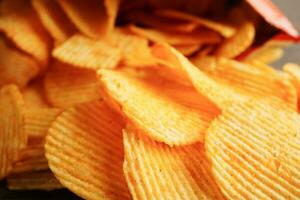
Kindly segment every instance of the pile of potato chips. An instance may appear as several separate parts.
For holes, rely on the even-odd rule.
[[[84,199],[291,199],[300,199],[300,116],[298,112],[298,101],[300,93],[300,67],[296,64],[286,64],[283,71],[274,70],[269,64],[282,56],[282,47],[269,42],[257,51],[247,54],[253,48],[261,45],[262,38],[273,35],[275,29],[268,25],[245,1],[231,5],[225,0],[122,0],[1,0],[0,6],[0,179],[6,179],[8,188],[14,190],[34,189],[51,190],[65,187]]]

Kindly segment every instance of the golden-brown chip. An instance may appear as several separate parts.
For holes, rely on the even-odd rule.
[[[300,94],[300,66],[298,64],[292,63],[288,63],[283,66],[283,70],[289,74],[291,81],[296,89],[297,90],[298,100],[298,108],[299,110],[300,100],[299,102]]]
[[[13,168],[10,174],[16,174],[20,173],[31,172],[49,169],[47,160],[46,160],[45,156],[45,152],[44,147],[42,142],[39,146],[28,146],[20,151],[18,159],[13,165]]]
[[[225,84],[231,87],[241,90],[241,92],[245,92],[252,96],[260,97],[271,96],[279,98],[287,102],[292,107],[297,108],[297,96],[296,91],[290,80],[280,74],[273,71],[267,72],[267,70],[263,70],[255,68],[251,65],[245,64],[237,61],[224,58],[209,57],[205,57],[197,60],[193,60],[195,65],[205,72],[211,77],[222,84]]]
[[[52,106],[59,108],[65,108],[73,106],[79,103],[85,102],[96,99],[99,99],[100,97],[97,80],[95,72],[90,70],[84,69],[75,68],[75,67],[57,62],[55,62],[48,71],[44,80],[45,95],[48,101]]]
[[[255,27],[253,23],[249,21],[247,21],[242,24],[234,35],[227,39],[220,45],[216,51],[216,55],[231,58],[233,58],[239,55],[249,48],[252,44],[255,38]]]
[[[254,50],[254,52],[249,55],[247,55],[245,59],[243,61],[247,63],[250,63],[254,61],[258,61],[267,64],[269,64],[278,60],[281,59],[284,53],[284,52],[283,48],[274,46],[266,46],[268,47],[259,48],[258,50]]]
[[[49,128],[51,124],[61,112],[61,110],[56,108],[30,108],[25,111],[25,131],[28,137],[28,143],[26,143],[30,146],[38,144],[43,144],[45,138],[47,134],[48,128]]]
[[[9,47],[6,43],[5,39],[2,37],[0,37],[0,87],[1,87],[6,84],[16,84],[18,87],[23,88],[26,86],[29,81],[37,75],[39,71],[39,67],[36,61],[31,57],[18,51],[15,49]]]
[[[82,33],[90,37],[97,38],[102,38],[107,36],[107,35],[112,29],[115,22],[117,12],[119,3],[119,0],[101,0],[103,1],[94,0],[84,1],[80,0],[58,0],[58,2],[62,8],[71,20],[77,27]]]
[[[43,25],[54,39],[59,44],[63,42],[69,37],[76,32],[76,28],[75,27],[70,21],[61,8],[57,2],[52,0],[31,0],[32,4],[32,5],[37,13]]]
[[[55,177],[51,171],[47,170],[43,170],[43,171],[32,172],[28,172],[24,173],[10,175],[7,179],[7,187],[11,190],[44,190],[49,191],[57,189],[61,189],[64,188]]]
[[[188,144],[199,141],[203,141],[203,133],[211,121],[217,114],[191,108],[183,105],[173,100],[170,96],[164,95],[160,87],[156,87],[150,83],[134,77],[124,72],[105,70],[99,71],[103,94],[103,95],[112,106],[123,114],[128,120],[132,122],[153,139],[172,145],[177,145]]]
[[[172,148],[165,144],[154,141],[131,127],[124,130],[124,143],[125,159],[123,167],[124,172],[129,189],[134,200],[159,199],[225,199],[223,195],[214,180],[210,168],[210,164],[205,155],[203,145],[204,144],[198,143],[188,146]]]
[[[213,44],[218,43],[221,41],[221,37],[215,32],[210,30],[202,29],[197,30],[193,32],[186,33],[172,32],[168,32],[161,30],[149,28],[144,28],[133,25],[128,26],[128,27],[130,31],[142,37],[148,38],[150,40],[154,42],[158,42],[167,43],[171,45],[185,45],[206,44]]]
[[[117,48],[102,40],[91,39],[85,36],[77,34],[68,39],[68,40],[59,46],[58,46],[53,50],[52,55],[57,59],[61,61],[75,66],[76,67],[91,69],[95,69],[96,70],[100,68],[112,68],[116,67],[118,63],[121,59],[121,51]]]
[[[299,130],[300,124],[300,117],[297,113],[285,109],[284,105],[280,106],[276,105],[269,101],[251,101],[246,103],[234,105],[223,112],[211,125],[207,132],[205,147],[208,157],[212,163],[212,171],[221,189],[228,199],[298,199],[300,195],[300,148],[299,150],[300,138]]]
[[[209,99],[214,103],[220,108],[222,109],[235,102],[242,102],[247,100],[250,98],[248,95],[241,93],[233,88],[226,85],[221,84],[211,78],[194,65],[185,57],[173,48],[165,44],[155,44],[152,50],[153,54],[158,60],[158,62],[162,63],[164,67],[163,68],[167,69],[177,76],[185,79],[190,81],[198,92]]]
[[[155,14],[158,16],[165,17],[178,20],[183,20],[192,22],[196,23],[200,26],[203,26],[215,31],[219,32],[222,36],[226,38],[230,37],[234,35],[236,31],[235,28],[232,27],[223,23],[221,23],[214,21],[198,17],[199,16],[190,15],[190,14],[174,10],[168,9],[159,9],[155,11]]]
[[[50,106],[46,100],[45,93],[44,95],[43,79],[39,78],[29,83],[29,85],[25,88],[23,89],[22,93],[24,100],[26,108],[30,109],[35,108],[46,108]]]
[[[45,148],[49,166],[61,183],[75,193],[85,199],[130,199],[130,195],[123,175],[122,168],[123,157],[122,134],[123,123],[121,117],[114,112],[105,104],[101,101],[94,101],[82,104],[67,110],[60,115],[52,125],[47,136]]]
[[[44,29],[38,17],[35,12],[31,6],[30,1],[26,0],[3,0],[0,4],[5,4],[4,9],[0,18],[0,30],[4,32],[8,38],[10,38],[20,49],[36,58],[43,67],[47,64],[48,60],[50,47],[51,43],[50,38],[46,31]]]
[[[0,150],[0,179],[2,179],[12,170],[12,166],[13,162],[17,160],[19,153],[20,149],[25,148],[27,141],[27,137],[24,131],[24,102],[20,93],[18,89],[15,85],[6,85],[0,89]]]

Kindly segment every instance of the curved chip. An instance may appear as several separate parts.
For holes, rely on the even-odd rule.
[[[117,48],[106,42],[102,40],[91,39],[85,36],[77,34],[68,39],[68,40],[59,46],[58,46],[53,50],[52,55],[57,59],[63,62],[82,68],[92,69],[96,70],[100,68],[112,68],[116,67],[118,63],[121,59],[121,51]]]
[[[58,44],[62,43],[64,41],[69,37],[76,32],[76,27],[72,24],[59,5],[56,1],[50,0],[31,0],[32,4],[32,5],[37,13],[42,23],[49,33],[55,40]]]
[[[242,53],[250,47],[254,41],[255,37],[255,26],[252,22],[248,21],[242,24],[234,35],[227,39],[220,45],[216,51],[216,55],[230,58],[234,58]]]
[[[47,64],[49,55],[50,47],[50,37],[44,29],[38,17],[35,12],[31,6],[30,1],[26,0],[4,0],[0,3],[6,5],[4,6],[6,10],[0,18],[0,30],[4,32],[8,38],[9,38],[21,49],[25,52],[31,55],[37,59],[43,68]]]
[[[297,104],[297,96],[296,91],[289,79],[285,77],[278,73],[274,70],[269,69],[270,73],[266,70],[262,70],[247,64],[242,63],[237,61],[224,58],[209,57],[205,57],[197,60],[194,60],[194,64],[211,77],[215,80],[221,83],[248,93],[253,96],[260,97],[271,96],[279,98],[285,101],[293,107],[296,108]]]
[[[153,141],[133,128],[127,128],[124,132],[124,143],[125,159],[123,167],[124,172],[129,189],[134,200],[161,199],[221,199],[219,200],[225,199],[214,179],[210,170],[210,164],[205,156],[204,151],[203,144],[199,143],[190,146],[171,148],[165,144]]]
[[[274,105],[269,101],[251,101],[241,104],[237,104],[227,109],[213,122],[207,131],[205,147],[208,156],[212,163],[212,170],[218,184],[228,199],[298,199],[300,195],[300,150],[299,146],[300,142],[300,136],[299,132],[300,122],[300,116],[295,112],[288,110],[283,106]]]
[[[15,85],[6,85],[0,89],[0,150],[0,179],[3,179],[12,169],[13,162],[17,160],[20,150],[26,146],[27,141],[27,137],[24,131],[24,103],[21,95],[18,89]]]
[[[170,145],[180,145],[193,143],[199,141],[203,141],[203,132],[208,126],[210,122],[217,114],[191,108],[183,105],[173,100],[168,96],[163,94],[160,87],[155,87],[149,83],[141,79],[135,78],[123,72],[105,70],[101,70],[99,73],[103,92],[103,95],[110,104],[119,111],[127,118],[153,139],[164,142]]]
[[[131,199],[122,170],[123,155],[122,138],[122,132],[123,124],[122,119],[105,104],[101,101],[93,101],[91,102],[82,104],[67,110],[58,117],[52,125],[47,136],[45,145],[46,153],[50,168],[61,183],[75,193],[85,199]]]
[[[171,45],[182,45],[209,44],[213,44],[221,42],[221,37],[215,32],[210,30],[202,29],[197,30],[193,32],[186,33],[172,32],[168,32],[161,30],[149,28],[144,28],[133,25],[129,25],[128,28],[130,31],[142,37],[148,38],[150,40],[154,42],[158,42],[167,43]]]
[[[81,69],[75,68],[69,65],[63,64],[56,61],[47,72],[44,81],[45,94],[48,101],[52,106],[59,108],[67,108],[83,102],[94,100],[100,98],[98,85],[96,76],[95,72],[85,69]]]
[[[247,95],[235,90],[231,88],[226,85],[221,84],[211,78],[194,65],[185,57],[173,48],[165,44],[155,44],[152,50],[153,55],[157,58],[159,62],[163,64],[165,68],[169,69],[172,72],[190,81],[199,93],[208,98],[220,108],[222,109],[235,102],[242,102],[248,100],[250,97]]]
[[[62,8],[71,20],[77,27],[82,33],[90,37],[97,38],[101,38],[106,37],[108,33],[112,31],[115,21],[119,4],[119,0],[105,0],[101,1],[95,0],[84,1],[80,0],[58,0],[58,2]]]
[[[0,87],[7,84],[16,84],[18,87],[23,88],[27,85],[29,81],[37,75],[39,71],[39,66],[37,62],[31,57],[18,51],[15,49],[9,47],[6,43],[5,39],[2,37],[0,37]]]

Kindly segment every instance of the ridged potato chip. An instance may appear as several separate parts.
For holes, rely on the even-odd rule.
[[[289,79],[285,78],[281,75],[279,73],[273,72],[271,66],[268,74],[266,70],[262,70],[247,64],[225,58],[209,57],[205,57],[192,62],[199,68],[206,73],[215,80],[223,84],[229,85],[231,87],[241,90],[241,92],[246,92],[253,96],[261,97],[270,96],[276,97],[281,99],[285,101],[293,107],[296,108],[297,104],[297,94],[295,89]]]
[[[216,55],[230,58],[234,58],[242,53],[250,47],[254,41],[255,37],[255,27],[253,23],[249,21],[246,21],[239,27],[237,31],[234,35],[227,39],[220,45],[216,51]]]
[[[57,2],[52,0],[31,0],[33,8],[34,8],[38,15],[42,23],[45,28],[54,39],[55,40],[57,44],[59,44],[63,42],[77,31],[76,28],[71,22],[61,8]]]
[[[83,102],[85,102],[100,98],[98,87],[97,78],[95,72],[90,70],[84,69],[75,68],[75,67],[57,62],[55,62],[50,68],[47,72],[44,81],[45,94],[48,101],[52,106],[59,108],[67,108]]]
[[[208,126],[210,122],[217,114],[217,113],[206,112],[205,110],[197,110],[174,101],[170,96],[164,94],[160,87],[156,87],[150,83],[134,77],[123,72],[104,70],[99,71],[102,92],[104,97],[110,105],[123,114],[128,120],[132,122],[150,137],[158,141],[164,142],[170,145],[179,145],[188,144],[199,141],[203,141],[203,132]]]
[[[298,64],[294,63],[288,63],[283,66],[283,70],[289,74],[292,78],[292,80],[294,84],[297,89],[298,95],[300,95],[300,66]]]
[[[124,125],[120,116],[109,108],[103,101],[94,101],[85,103],[69,109],[62,113],[55,121],[49,130],[45,145],[46,153],[46,157],[49,163],[50,168],[61,183],[76,194],[85,199],[131,199],[122,170],[123,155],[122,136],[122,129]]]
[[[19,155],[19,151],[26,146],[27,141],[27,137],[24,131],[24,102],[22,98],[21,93],[15,85],[5,85],[0,90],[0,150],[0,179],[3,179],[12,169],[13,162],[16,161]]]
[[[16,174],[28,172],[28,173],[36,171],[45,170],[49,169],[47,159],[46,161],[45,155],[45,151],[42,143],[41,142],[40,146],[28,146],[20,151],[19,154],[18,161],[14,162],[12,170],[10,174]]]
[[[118,63],[121,59],[121,51],[117,48],[102,40],[91,39],[87,37],[82,35],[76,34],[70,38],[65,42],[54,49],[52,53],[53,57],[63,62],[82,68],[92,69],[96,70],[100,68],[112,68],[116,67]]]
[[[221,37],[215,32],[210,30],[202,29],[197,30],[193,32],[186,33],[174,32],[168,32],[156,29],[148,28],[144,28],[133,25],[129,25],[128,27],[130,31],[136,34],[149,39],[151,41],[156,42],[167,43],[171,45],[184,45],[205,44],[213,44],[218,43],[221,41]]]
[[[3,31],[7,37],[11,39],[20,49],[37,59],[42,67],[46,65],[48,61],[50,47],[51,43],[50,38],[48,34],[44,29],[37,15],[31,6],[30,1],[26,0],[4,0],[0,3],[6,5],[1,7],[4,9],[0,18],[0,31]]]
[[[45,138],[47,134],[49,128],[51,124],[55,119],[62,111],[60,109],[54,108],[30,108],[25,111],[25,133],[27,134],[28,138],[28,145],[43,144]]]
[[[269,101],[265,100],[263,101],[250,101],[246,103],[238,104],[232,106],[227,109],[212,123],[207,131],[205,141],[205,147],[207,155],[212,163],[212,171],[221,189],[228,199],[299,199],[300,193],[300,148],[299,150],[300,138],[299,130],[300,124],[300,116],[295,112],[286,109],[284,105],[280,106],[276,105]]]
[[[111,32],[114,25],[119,4],[119,0],[100,0],[102,1],[94,0],[85,1],[77,0],[58,0],[58,2],[62,8],[71,20],[83,34],[93,38],[102,38],[107,36]]]
[[[233,88],[227,86],[219,83],[207,75],[198,68],[192,64],[189,60],[172,47],[165,44],[156,44],[152,50],[153,54],[158,60],[158,62],[163,63],[164,67],[168,69],[179,77],[181,76],[185,79],[190,81],[194,86],[198,92],[209,99],[214,103],[221,109],[225,108],[233,103],[238,102],[242,102],[247,100],[250,98],[248,95],[241,93]]]
[[[223,23],[221,23],[214,21],[202,18],[201,17],[178,11],[169,9],[159,9],[155,11],[156,16],[165,17],[178,20],[183,20],[196,23],[200,26],[203,26],[212,30],[216,31],[226,38],[230,37],[234,35],[236,31],[235,28],[232,27]]]
[[[57,189],[61,189],[64,188],[55,177],[52,172],[48,170],[43,170],[45,171],[29,172],[23,173],[10,175],[7,179],[7,187],[11,190],[44,190],[49,191]]]
[[[39,72],[39,66],[37,62],[31,57],[18,51],[17,50],[10,47],[8,45],[3,37],[0,37],[0,87],[7,84],[16,84],[18,87],[23,88],[27,85],[30,80],[36,76]]]
[[[160,199],[225,199],[217,185],[212,175],[209,162],[205,156],[203,145],[204,144],[198,143],[188,146],[172,148],[165,144],[154,141],[144,135],[131,127],[128,127],[124,132],[124,143],[125,159],[123,167],[124,172],[133,200]]]

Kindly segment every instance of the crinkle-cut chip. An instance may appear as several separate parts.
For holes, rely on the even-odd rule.
[[[4,38],[0,37],[0,87],[7,84],[16,84],[18,87],[23,88],[26,86],[29,81],[37,75],[39,71],[39,67],[37,63],[33,58],[26,55],[20,52],[15,49],[9,47],[6,43]]]
[[[63,42],[77,31],[76,28],[71,22],[61,8],[57,2],[52,0],[31,0],[32,4],[32,5],[37,13],[42,23],[45,28],[58,44],[62,43]]]
[[[7,186],[9,190],[44,190],[49,191],[64,188],[56,178],[50,170],[41,170],[43,171],[28,172],[17,174],[10,175],[7,179]]]
[[[133,25],[129,25],[128,28],[132,33],[139,35],[142,37],[148,38],[150,40],[154,42],[158,42],[167,43],[171,45],[184,45],[205,44],[213,44],[218,43],[221,41],[221,37],[216,32],[209,30],[204,29],[200,29],[190,33],[168,32],[161,30],[149,28],[144,28]]]
[[[297,105],[297,92],[292,84],[289,79],[285,78],[279,74],[275,74],[274,72],[267,73],[250,65],[233,60],[225,58],[208,57],[204,57],[193,62],[199,68],[206,73],[215,80],[221,83],[248,93],[254,96],[260,97],[271,96],[279,98],[283,100],[296,109]]]
[[[95,38],[104,38],[112,31],[115,21],[118,8],[119,0],[91,0],[87,1],[77,0],[58,0],[58,2],[67,15],[70,19],[77,27],[82,33],[90,37]]]
[[[125,160],[123,166],[125,177],[132,196],[134,200],[159,199],[225,199],[214,179],[210,169],[210,164],[204,153],[203,144],[197,143],[190,146],[171,148],[168,145],[154,141],[144,135],[131,127],[124,130],[124,142]]]
[[[0,90],[0,114],[1,112],[0,119],[0,179],[2,179],[12,170],[12,166],[13,162],[17,160],[19,153],[20,149],[25,148],[27,141],[27,137],[24,131],[24,102],[21,94],[18,89],[16,85],[5,85]]]
[[[288,73],[291,77],[291,80],[297,90],[298,98],[300,97],[300,66],[298,64],[292,63],[288,63],[283,66],[283,70]]]
[[[238,29],[236,33],[222,42],[216,51],[216,55],[230,58],[234,58],[242,53],[250,47],[254,41],[255,37],[255,27],[253,23],[249,21],[247,21],[242,24]]]
[[[101,40],[92,39],[82,35],[76,34],[70,38],[65,42],[57,47],[53,50],[52,55],[57,59],[63,62],[82,68],[92,69],[96,70],[100,68],[115,68],[121,59],[121,51],[117,48],[111,45],[105,41]]]
[[[37,171],[49,169],[47,160],[45,157],[45,151],[42,143],[41,142],[40,146],[28,146],[20,151],[18,160],[13,164],[13,168],[10,174],[16,174],[20,173]]]
[[[163,64],[162,68],[168,70],[179,77],[181,76],[183,78],[190,81],[198,92],[209,99],[214,103],[220,108],[222,109],[233,103],[246,101],[251,97],[238,91],[231,87],[219,83],[210,77],[195,66],[185,57],[176,50],[170,46],[166,44],[155,44],[152,49],[153,56],[154,56],[159,60],[157,61]]]
[[[152,138],[159,141],[164,142],[170,145],[179,145],[188,144],[199,141],[203,141],[203,132],[208,126],[210,122],[217,114],[191,108],[183,105],[173,100],[170,96],[164,95],[160,88],[161,87],[156,87],[150,83],[134,77],[123,72],[106,70],[101,70],[99,72],[103,95],[112,106],[123,114],[125,118],[132,122],[143,131]]]
[[[121,29],[115,29],[112,33],[108,39],[109,44],[110,44],[117,48],[121,50],[122,56],[121,62],[126,66],[137,66],[135,67],[144,66],[154,65],[156,64],[151,54],[151,50],[149,46],[149,41],[145,38],[128,33],[126,30],[119,28]]]
[[[25,133],[27,134],[28,138],[28,145],[32,146],[33,145],[38,144],[42,144],[47,134],[49,128],[51,124],[61,112],[61,109],[53,108],[30,108],[32,109],[27,109],[25,112]]]
[[[299,146],[300,142],[300,136],[299,132],[300,122],[300,116],[295,112],[289,110],[285,110],[283,106],[273,105],[271,101],[251,101],[244,103],[234,105],[225,110],[211,125],[206,134],[205,143],[206,154],[212,163],[212,171],[219,186],[228,199],[299,199],[300,193],[300,150]]]
[[[174,48],[178,50],[181,53],[186,56],[190,56],[191,55],[201,48],[201,45],[197,44],[193,44],[195,45],[174,45]]]
[[[50,168],[61,183],[76,194],[85,199],[131,199],[123,174],[122,165],[124,155],[122,143],[122,130],[124,123],[119,115],[113,111],[102,101],[94,101],[85,103],[69,109],[62,113],[55,121],[52,125],[46,138],[46,142],[45,146],[46,152],[46,157],[49,163]]]
[[[283,48],[274,46],[269,46],[271,47],[267,47],[259,49],[256,51],[255,51],[245,58],[243,61],[247,63],[251,63],[253,61],[258,61],[263,63],[268,64],[272,63],[281,59],[284,53],[284,52]]]
[[[8,5],[4,7],[8,10],[1,15],[0,20],[0,30],[4,32],[6,36],[12,40],[20,49],[37,59],[41,67],[45,67],[48,61],[49,54],[51,42],[50,38],[48,34],[44,29],[37,15],[31,6],[30,1],[26,0],[4,0],[0,3]],[[5,2],[9,1],[9,3]]]
[[[22,94],[24,99],[25,105],[28,109],[37,108],[45,108],[50,107],[46,99],[44,92],[43,83],[43,79],[39,79],[41,78],[34,80],[27,85],[27,87],[23,89]]]
[[[45,94],[48,101],[53,107],[60,108],[67,108],[75,105],[81,103],[97,99],[100,99],[99,89],[97,77],[95,72],[90,70],[76,68],[72,66],[56,62],[51,66],[46,75],[44,80],[44,84]]]
[[[234,35],[236,31],[232,26],[227,25],[224,23],[217,22],[212,20],[201,18],[201,17],[182,12],[174,10],[168,9],[159,9],[155,11],[155,14],[158,16],[179,20],[183,20],[196,23],[200,26],[203,26],[215,31],[219,33],[224,37],[226,38],[230,37]]]
[[[191,32],[200,26],[197,23],[188,21],[184,21],[162,17],[154,15],[151,13],[147,13],[140,11],[133,11],[125,15],[125,18],[136,24],[140,24],[151,27],[161,30],[164,30],[170,32]]]

